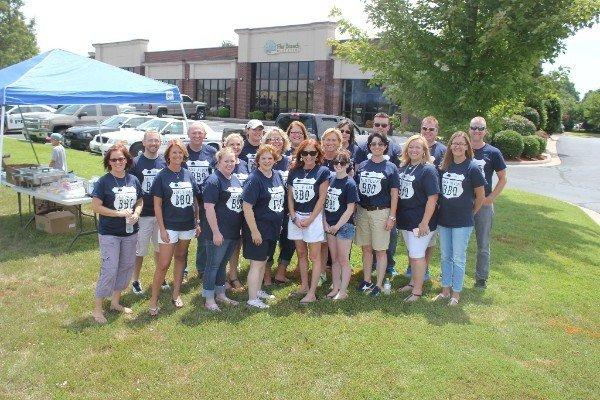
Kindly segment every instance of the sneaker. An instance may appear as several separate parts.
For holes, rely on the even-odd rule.
[[[380,295],[382,291],[378,286],[374,285],[374,286],[370,292],[369,295],[373,297],[375,297],[380,296]]]
[[[405,276],[406,277],[410,279],[412,276],[412,272],[411,267],[409,264],[406,269]]]
[[[188,271],[186,270],[183,271],[182,282],[183,284],[188,283]]]
[[[375,286],[375,284],[362,280],[358,287],[358,291],[368,292],[369,291]]]
[[[257,291],[257,295],[258,299],[271,300],[275,299],[275,296],[266,292],[262,290]]]
[[[398,273],[394,266],[388,266],[386,269],[386,274],[393,278],[394,277],[398,275]]]
[[[256,308],[260,309],[264,309],[269,308],[269,305],[268,305],[263,302],[258,298],[257,299],[249,300],[246,303],[248,307]]]
[[[161,285],[161,289],[166,290],[170,289],[170,288],[169,284],[168,284],[165,279]]]
[[[140,281],[133,281],[131,285],[132,287],[132,292],[137,295],[141,295],[143,294],[143,290],[139,282]]]
[[[476,279],[476,281],[474,285],[475,288],[480,289],[485,289],[487,288],[487,284],[485,279]]]

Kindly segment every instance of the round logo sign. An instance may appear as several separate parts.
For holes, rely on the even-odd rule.
[[[265,44],[264,49],[266,54],[270,55],[278,53],[277,52],[277,47],[276,43],[272,40],[268,40]]]

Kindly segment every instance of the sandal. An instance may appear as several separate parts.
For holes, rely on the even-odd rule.
[[[229,298],[215,298],[215,301],[220,303],[232,306],[236,306],[239,305],[239,302]]]
[[[180,297],[176,299],[171,299],[172,304],[178,309],[183,307],[183,302]]]
[[[285,280],[281,280],[277,278],[273,278],[274,281],[276,285],[282,285],[287,284],[291,281],[289,280],[291,279],[285,278]]]
[[[410,291],[414,288],[414,286],[410,284],[407,284],[399,289],[398,292],[402,293]]]
[[[96,315],[92,312],[92,316],[95,322],[99,324],[105,324],[108,322],[106,318],[103,313]]]
[[[410,295],[403,300],[406,303],[410,303],[418,301],[422,296],[422,294],[417,294],[411,293],[411,295]]]
[[[214,304],[205,304],[204,307],[207,310],[211,312],[220,312],[221,310],[218,305],[213,303]]]
[[[290,293],[289,297],[304,297],[309,292],[307,291],[305,292],[301,291],[298,291]]]
[[[448,299],[449,296],[445,295],[444,295],[441,293],[440,293],[431,300],[434,301],[439,301]]]
[[[448,306],[458,306],[459,302],[460,301],[456,298],[452,297],[450,300],[450,303],[449,301]]]
[[[317,301],[317,297],[315,296],[314,300],[306,300],[305,298],[301,299],[299,303],[302,305],[307,305],[313,303]]]
[[[158,315],[160,309],[159,307],[155,307],[155,308],[150,307],[149,310],[149,312],[150,316],[155,317]]]
[[[332,291],[325,296],[327,297],[325,298],[332,299],[337,296],[337,295],[339,292],[339,290],[334,293],[333,291]]]

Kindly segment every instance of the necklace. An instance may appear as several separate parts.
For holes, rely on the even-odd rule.
[[[126,176],[125,176],[122,178],[124,181],[123,185],[119,185],[119,183],[116,176],[115,175],[111,173],[111,175],[112,175],[116,185],[118,188],[122,188],[121,187],[126,185],[127,181],[126,180]],[[120,177],[119,179],[121,179]]]
[[[307,171],[306,169],[303,169],[304,173],[304,177],[302,178],[304,179],[308,176],[317,165],[316,165],[311,168],[311,169]]]
[[[416,169],[420,164],[413,165],[409,164],[406,168],[405,170],[405,174],[409,175],[413,175],[413,174],[416,170]]]

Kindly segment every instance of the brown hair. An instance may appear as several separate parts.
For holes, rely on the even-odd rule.
[[[164,154],[165,162],[166,160],[167,165],[170,165],[170,154],[172,150],[175,146],[182,150],[182,151],[184,155],[183,162],[186,162],[189,158],[189,154],[186,148],[181,141],[181,140],[178,139],[174,139],[170,141]]]
[[[313,146],[317,152],[317,156],[316,163],[317,165],[322,164],[323,158],[323,152],[322,148],[320,144],[317,140],[313,139],[307,139],[302,142],[298,146],[294,153],[295,159],[289,170],[303,168],[304,162],[302,159],[301,153],[305,148],[309,146]]]
[[[334,156],[333,160],[338,160],[348,165],[350,164],[351,156],[350,152],[344,149],[341,149],[337,151],[335,156]]]
[[[109,171],[113,169],[110,165],[110,159],[112,152],[121,151],[123,155],[126,159],[126,164],[125,169],[126,171],[130,169],[134,160],[128,150],[122,142],[118,142],[110,147],[106,153],[104,154],[103,161],[104,168]]]
[[[423,119],[421,123],[421,127],[424,123],[428,122],[434,124],[437,129],[439,130],[439,123],[437,119],[433,116],[428,116],[424,118]]]
[[[450,138],[447,144],[448,150],[445,154],[443,159],[439,167],[439,169],[443,171],[447,170],[450,165],[453,161],[453,155],[451,149],[451,145],[454,139],[458,137],[463,137],[467,144],[467,149],[465,153],[467,159],[473,159],[474,153],[469,135],[463,131],[456,131]]]
[[[290,132],[293,127],[296,126],[301,129],[304,139],[304,140],[308,139],[308,132],[305,126],[302,122],[298,121],[292,121],[288,127],[286,131],[286,133],[290,138]]]
[[[278,158],[280,157],[278,152],[277,151],[272,145],[268,144],[262,144],[257,151],[255,158],[255,163],[258,169],[259,165],[259,160],[263,153],[268,152],[273,156],[274,160],[274,162],[277,162]]]
[[[348,126],[350,130],[350,134],[349,145],[352,145],[355,141],[355,132],[354,128],[355,126],[354,122],[350,119],[348,118],[344,118],[338,123],[337,128],[340,132],[341,134],[341,130],[344,126]]]
[[[404,143],[401,155],[401,161],[402,165],[409,165],[411,162],[408,152],[409,145],[414,141],[420,142],[423,148],[423,158],[421,163],[424,164],[430,163],[430,153],[428,145],[424,137],[420,135],[413,135]]]

